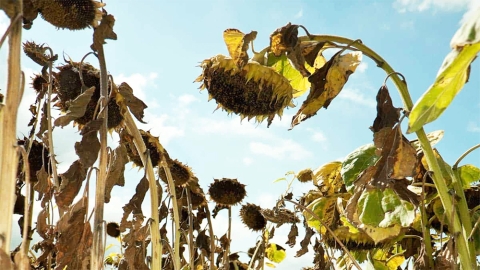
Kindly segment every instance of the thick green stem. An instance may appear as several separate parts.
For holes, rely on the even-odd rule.
[[[22,97],[21,66],[20,61],[22,26],[22,20],[15,20],[18,14],[22,14],[22,1],[18,1],[12,6],[11,23],[11,30],[9,34],[8,76],[7,79],[7,90],[5,100],[5,104],[0,104],[0,122],[1,126],[0,131],[0,207],[3,217],[0,223],[0,248],[9,255],[12,227],[12,221],[15,199],[16,201],[15,191],[15,187],[18,162],[18,155],[16,147],[17,143],[16,136],[16,127],[18,108]],[[4,3],[6,6],[10,3]]]
[[[215,266],[214,256],[215,252],[215,239],[213,231],[213,227],[211,218],[211,214],[209,210],[208,204],[205,205],[205,210],[207,217],[208,224],[210,237],[210,268],[208,269],[212,270],[216,269]]]
[[[416,132],[418,138],[427,161],[429,168],[433,173],[432,178],[443,206],[446,212],[447,220],[453,236],[459,234],[457,238],[457,249],[459,253],[460,261],[463,269],[472,269],[476,263],[473,249],[470,248],[467,240],[469,233],[468,227],[472,228],[469,216],[461,213],[460,218],[457,213],[448,191],[445,179],[443,178],[441,168],[430,144],[423,128]],[[377,63],[377,66],[383,69],[387,74],[391,74],[392,79],[399,92],[406,111],[410,112],[414,106],[406,84],[397,74],[392,74],[396,71],[380,56],[368,47],[358,42],[353,44],[353,40],[342,37],[326,35],[311,35],[308,37],[301,37],[299,41],[305,41],[309,40],[334,42],[346,44],[351,44],[351,47],[357,49]],[[461,211],[467,207],[466,201],[464,196],[459,196],[459,200],[456,203]],[[456,193],[463,193],[463,189],[458,187],[458,180],[454,185]],[[431,257],[431,254],[426,255]]]

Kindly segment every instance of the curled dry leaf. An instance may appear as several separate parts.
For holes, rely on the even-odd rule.
[[[265,217],[266,220],[277,224],[276,228],[277,227],[279,227],[285,223],[297,223],[300,221],[293,211],[283,208],[279,208],[281,209],[264,209],[260,210],[261,214]]]
[[[118,86],[118,93],[121,95],[116,95],[116,101],[122,109],[122,104],[125,104],[130,110],[136,119],[142,123],[146,123],[143,120],[144,115],[144,111],[147,107],[147,106],[143,101],[133,95],[133,90],[127,83],[123,82]],[[123,109],[122,112],[123,114]]]
[[[126,148],[124,145],[120,144],[113,152],[112,162],[108,164],[108,170],[107,177],[105,185],[105,203],[109,203],[111,196],[111,192],[114,185],[124,186],[125,182],[124,172],[125,170],[125,166],[128,162],[128,157]]]
[[[139,182],[136,187],[135,193],[127,204],[123,208],[124,212],[121,220],[120,227],[120,231],[124,233],[127,228],[132,228],[132,222],[126,221],[131,213],[135,215],[143,215],[141,206],[145,197],[147,190],[148,192],[149,186],[148,179],[144,176]]]
[[[298,228],[296,224],[292,224],[291,227],[290,231],[287,237],[288,237],[288,239],[286,243],[284,244],[288,244],[290,248],[294,248],[292,247],[295,246],[296,242],[296,238],[298,235]]]
[[[57,250],[56,259],[57,265],[56,269],[62,269],[66,267],[70,269],[86,269],[89,263],[90,257],[90,249],[92,242],[92,233],[90,227],[90,223],[86,222],[86,218],[88,203],[88,197],[82,197],[78,202],[71,206],[68,212],[60,218],[57,224],[57,233],[58,237],[55,245]],[[73,246],[72,243],[76,243]]]
[[[247,52],[250,43],[256,38],[257,32],[252,30],[250,33],[246,34],[237,29],[227,29],[223,32],[223,36],[226,46],[227,44],[228,51],[230,56],[238,67],[241,68],[248,62],[249,58]]]
[[[362,59],[362,52],[350,52],[341,56],[342,50],[333,56],[328,62],[319,69],[314,70],[316,71],[308,78],[311,84],[311,88],[308,96],[297,113],[292,119],[291,125],[291,129],[302,122],[316,114],[317,111],[322,107],[327,108],[331,102],[340,92],[347,81],[349,76],[356,70]]]
[[[99,26],[95,28],[93,36],[93,43],[91,47],[94,51],[98,51],[105,42],[106,44],[105,39],[109,39],[116,40],[117,36],[115,32],[113,31],[113,27],[115,23],[115,19],[113,15],[110,14],[106,15],[104,14],[102,18]]]
[[[83,166],[80,160],[76,160],[76,161],[72,163],[68,170],[64,173],[60,175],[61,182],[60,184],[59,191],[55,195],[56,202],[59,208],[64,209],[69,206],[70,206],[80,190],[83,182],[86,178],[87,172],[87,167]]]
[[[54,121],[54,125],[57,126],[63,127],[67,125],[72,121],[78,118],[83,117],[87,109],[87,106],[90,102],[93,95],[95,91],[95,87],[91,87],[86,90],[72,101],[69,106],[66,115],[61,116]]]
[[[305,235],[303,239],[300,243],[301,249],[297,251],[295,257],[300,257],[307,253],[308,251],[308,245],[310,245],[310,241],[311,237],[315,234],[315,231],[311,228],[307,226],[305,226]]]
[[[92,167],[97,159],[100,148],[101,146],[97,134],[103,122],[104,122],[102,118],[100,119],[92,120],[86,124],[80,133],[82,137],[81,141],[75,143],[75,153],[79,156],[79,160],[83,165],[85,167]]]
[[[399,121],[400,113],[400,109],[393,106],[393,103],[386,85],[382,85],[382,86],[378,92],[376,97],[377,103],[377,115],[375,119],[372,127],[370,128],[374,133],[385,127],[393,127]]]

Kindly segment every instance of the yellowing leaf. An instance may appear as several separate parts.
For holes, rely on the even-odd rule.
[[[420,129],[426,124],[436,120],[450,104],[463,87],[468,80],[470,65],[480,50],[480,43],[464,46],[455,58],[451,62],[437,77],[434,83],[419,99],[414,106],[409,116],[409,127],[407,133],[415,132]]]
[[[405,257],[402,255],[396,255],[389,258],[386,264],[389,270],[397,270],[400,265],[402,265],[405,260]]]
[[[333,197],[322,197],[315,200],[306,207],[310,210],[316,215],[316,217],[312,215],[308,212],[304,210],[303,214],[308,225],[309,226],[317,230],[321,234],[326,234],[326,228],[322,225],[330,226],[334,223],[335,219],[335,213],[336,199],[338,198],[331,196]]]
[[[342,165],[342,163],[338,161],[333,161],[335,162],[330,162],[323,165],[314,171],[314,176],[313,181],[315,186],[320,186],[320,190],[326,195],[331,195],[339,191],[343,184],[342,178],[340,172]]]
[[[291,125],[291,129],[295,126],[316,114],[321,107],[327,108],[333,99],[339,94],[349,77],[360,63],[362,58],[362,52],[352,52],[342,55],[341,56],[341,51],[336,54],[326,63],[319,69],[316,69],[315,71],[308,79],[311,84],[310,92],[307,98],[303,103],[301,107],[292,119]]]
[[[454,172],[458,172],[458,175],[461,181],[464,188],[469,188],[473,182],[480,181],[480,168],[470,164],[469,164],[458,167]]]
[[[271,261],[276,263],[280,263],[281,262],[285,259],[286,255],[285,249],[279,245],[272,243],[271,242],[267,248],[266,247],[265,253],[267,258]]]
[[[247,63],[249,58],[247,52],[249,47],[249,43],[251,42],[256,38],[257,32],[253,31],[248,34],[244,34],[244,33],[237,29],[226,29],[223,34],[223,37],[228,49],[229,54],[234,61],[237,66],[241,68]]]
[[[282,55],[277,57],[272,53],[268,54],[267,66],[272,67],[275,71],[289,80],[290,84],[295,91],[293,94],[294,98],[298,97],[304,94],[306,90],[310,88],[310,82],[308,81],[308,77],[304,77],[301,72],[292,66],[289,60],[286,55]],[[306,69],[312,73],[315,69],[307,64],[305,64]]]
[[[442,130],[436,130],[438,131],[434,131],[427,134],[427,138],[430,143],[430,144],[432,147],[438,143],[443,137],[444,135],[444,131]],[[410,143],[415,149],[417,151],[421,150],[421,146],[419,141],[417,139],[410,141]]]
[[[349,52],[349,53],[335,57],[333,63],[328,72],[326,78],[327,82],[325,86],[325,89],[327,93],[326,103],[322,107],[327,108],[330,103],[340,92],[351,74],[356,70],[357,66],[361,63],[362,57],[362,52]]]

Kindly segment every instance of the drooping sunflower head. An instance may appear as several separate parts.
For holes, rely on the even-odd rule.
[[[261,122],[267,118],[269,126],[275,115],[282,116],[284,108],[288,106],[293,106],[292,100],[294,91],[287,79],[271,68],[262,65],[253,61],[249,62],[241,68],[238,67],[233,59],[218,54],[217,56],[204,60],[201,65],[203,72],[196,80],[196,82],[202,82],[200,89],[206,88],[209,93],[209,99],[215,99],[219,107],[228,112],[240,115],[242,119],[246,117],[249,119],[255,118],[257,122]]]
[[[215,179],[213,183],[209,186],[209,193],[212,200],[218,204],[223,206],[228,206],[235,205],[241,202],[246,195],[245,185],[240,183],[235,179],[223,178],[221,179]]]
[[[243,205],[240,211],[240,215],[243,223],[250,229],[254,231],[259,231],[264,229],[266,225],[266,220],[260,212],[261,208],[255,204],[248,203],[244,205]]]
[[[167,158],[167,165],[170,170],[175,186],[184,186],[188,181],[192,179],[193,175],[191,168],[176,159],[174,160]],[[166,183],[167,183],[167,179],[164,168],[160,168],[159,171],[159,175],[162,180]]]
[[[70,30],[80,30],[91,26],[96,27],[101,19],[102,17],[102,12],[99,8],[105,6],[105,4],[92,0],[32,0],[33,5],[37,8],[43,18],[44,19],[53,25],[59,28],[66,28]]]
[[[23,49],[25,54],[36,63],[40,65],[41,66],[47,66],[49,63],[49,57],[44,53],[47,51],[47,47],[46,47],[42,44],[43,45],[39,45],[32,41],[28,41],[24,43],[23,44]]]
[[[140,129],[140,133],[147,149],[149,150],[151,162],[154,167],[158,165],[161,160],[161,155],[163,154],[168,155],[163,147],[160,143],[158,137],[153,136],[149,131],[145,131]],[[139,155],[144,153],[138,153],[137,149],[134,144],[133,140],[133,136],[127,133],[126,130],[120,131],[120,143],[126,146],[128,158],[133,161],[136,166],[143,167],[142,160]]]
[[[115,238],[120,236],[120,227],[118,223],[114,222],[108,222],[106,226],[106,230],[107,234],[108,235]]]
[[[39,97],[43,97],[43,95],[47,92],[48,88],[48,83],[46,79],[41,75],[40,74],[36,74],[32,79],[31,87],[41,96]]]
[[[47,172],[51,170],[50,161],[50,157],[48,147],[43,144],[43,143],[33,139],[29,153],[28,160],[30,172],[30,181],[34,182],[38,181],[36,173],[43,168]],[[22,140],[18,140],[17,143],[19,145],[24,145],[26,148],[29,143],[27,137]],[[20,164],[19,168],[22,168],[23,160],[22,155],[19,158],[19,164]]]

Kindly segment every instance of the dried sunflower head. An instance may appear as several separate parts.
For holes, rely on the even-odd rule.
[[[259,231],[264,229],[266,225],[266,220],[260,212],[261,208],[254,204],[248,203],[245,205],[243,205],[240,211],[240,215],[243,223],[250,229],[254,231]]]
[[[213,183],[209,186],[209,192],[211,199],[220,205],[224,206],[228,206],[235,205],[241,202],[246,195],[245,185],[240,183],[235,179],[222,178],[224,179],[215,179]]]
[[[169,158],[167,158],[167,164],[170,170],[175,186],[184,186],[188,181],[192,179],[193,175],[191,168],[181,162],[177,160],[173,160]],[[167,180],[166,176],[165,171],[162,167],[158,170],[160,178],[167,184]]]
[[[25,54],[36,63],[40,65],[41,66],[48,66],[50,59],[45,53],[48,49],[43,45],[45,44],[39,45],[32,41],[28,41],[24,43],[23,44],[23,49]]]
[[[313,171],[310,169],[305,169],[300,171],[299,171],[296,176],[299,181],[303,183],[308,182],[313,180]]]
[[[157,137],[153,136],[149,131],[145,131],[140,129],[140,133],[145,144],[147,149],[150,150],[150,157],[153,167],[157,166],[161,159],[161,155],[166,154],[168,159],[168,154],[160,143]],[[129,159],[134,162],[134,164],[140,167],[144,167],[142,161],[133,142],[133,137],[124,130],[120,132],[120,143],[125,145]]]
[[[288,106],[293,107],[292,98],[293,89],[287,79],[271,68],[262,65],[256,62],[249,62],[240,69],[233,60],[222,55],[218,55],[202,62],[203,73],[196,80],[196,82],[203,82],[200,89],[206,88],[209,93],[209,99],[215,99],[219,107],[225,110],[229,113],[239,114],[243,120],[246,116],[249,120],[255,118],[257,122],[261,122],[267,118],[269,126],[276,114],[282,116],[284,108]]]
[[[47,85],[48,87],[48,83],[47,81],[42,75],[38,74],[33,77],[32,80],[31,87],[38,93],[40,98],[42,98],[47,91],[48,90]]]
[[[108,222],[106,226],[106,230],[107,234],[108,235],[115,238],[120,236],[120,227],[118,223],[114,222]]]
[[[70,30],[80,30],[91,26],[95,27],[98,26],[98,21],[100,21],[102,17],[102,12],[99,8],[105,6],[105,4],[92,0],[32,0],[33,5],[37,8],[43,18],[44,19],[53,25],[59,28],[66,28]]]
[[[50,157],[48,148],[41,142],[34,140],[32,143],[29,153],[28,160],[30,172],[30,181],[34,182],[38,181],[36,173],[44,167],[46,172],[51,170],[50,161]],[[18,140],[17,143],[19,145],[24,145],[24,146],[28,145],[28,139],[24,138],[23,140]],[[19,158],[19,168],[22,168],[23,160],[22,155]]]

